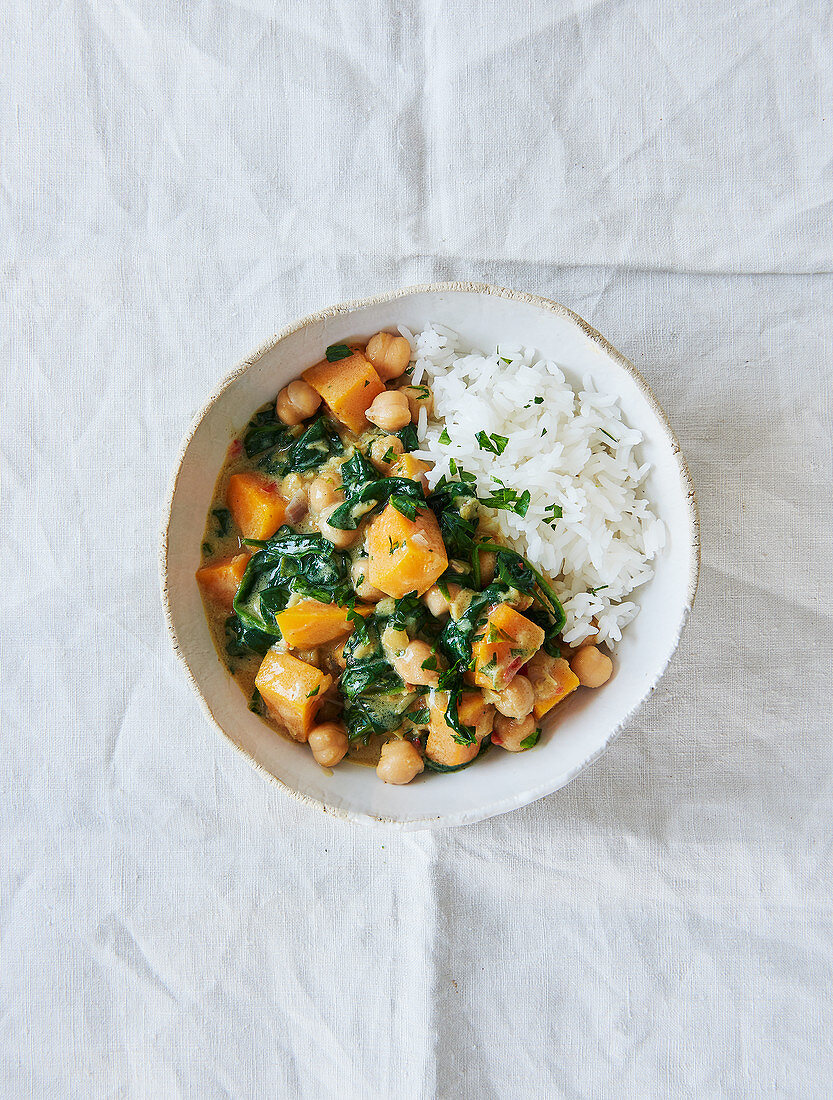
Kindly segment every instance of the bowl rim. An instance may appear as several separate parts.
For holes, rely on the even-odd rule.
[[[665,411],[636,366],[575,311],[545,296],[492,284],[463,281],[447,281],[409,286],[331,305],[290,322],[241,360],[228,372],[193,417],[181,443],[169,481],[159,538],[158,553],[160,589],[165,621],[175,655],[183,667],[189,683],[210,723],[260,774],[301,803],[344,821],[392,827],[405,831],[472,824],[523,807],[558,791],[597,760],[619,736],[627,722],[639,711],[656,688],[675,653],[690,618],[698,586],[700,565],[700,526],[696,493],[690,471]],[[690,525],[692,555],[683,615],[671,650],[640,701],[618,720],[606,739],[591,755],[559,778],[555,785],[546,781],[529,790],[505,798],[486,807],[447,815],[430,815],[405,821],[336,806],[297,790],[265,768],[224,729],[204,697],[178,637],[172,614],[168,557],[168,539],[174,501],[186,453],[199,426],[222,394],[246,371],[286,337],[315,323],[413,295],[433,293],[477,293],[535,306],[573,322],[618,365],[630,374],[667,434],[683,485],[687,486],[687,503]]]

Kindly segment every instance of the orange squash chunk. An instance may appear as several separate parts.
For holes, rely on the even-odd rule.
[[[351,633],[354,628],[354,623],[348,619],[349,609],[332,604],[326,604],[312,599],[302,600],[276,615],[276,622],[287,645],[294,648],[309,648],[332,641]],[[372,611],[372,607],[356,606],[355,612],[364,616],[369,615]]]
[[[572,671],[567,661],[560,658],[555,658],[541,651],[528,664],[526,674],[532,684],[535,695],[533,712],[536,719],[541,718],[579,686],[579,679]]]
[[[437,520],[429,508],[418,509],[413,521],[404,516],[389,503],[382,512],[373,519],[368,528],[366,539],[369,558],[368,567],[368,581],[388,595],[398,598],[415,591],[420,595],[433,585],[449,564]]]
[[[416,481],[423,481],[423,476],[430,468],[429,464],[421,460],[414,458],[410,453],[404,453],[398,457],[396,461],[392,464],[390,474],[393,476],[405,478]]]
[[[325,360],[304,371],[302,377],[321,397],[335,418],[354,432],[359,433],[369,426],[365,413],[377,395],[385,390],[385,386],[375,369],[361,351],[355,350],[352,356],[332,363]]]
[[[232,475],[229,479],[226,494],[226,501],[234,519],[244,538],[263,540],[272,536],[284,522],[286,510],[286,503],[280,496],[274,484],[259,474],[247,472]]]
[[[507,603],[501,603],[491,610],[486,621],[485,632],[473,643],[474,678],[477,685],[499,691],[506,687],[517,672],[539,649],[544,640],[545,634],[542,628],[518,612]]]
[[[205,596],[218,605],[230,608],[241,581],[250,557],[247,552],[233,557],[215,561],[197,570],[196,578]]]
[[[481,692],[463,692],[458,707],[458,715],[461,723],[476,729],[476,741],[472,744],[462,744],[454,740],[454,732],[444,719],[448,696],[444,692],[435,694],[430,705],[429,733],[426,745],[426,756],[433,761],[447,767],[455,767],[468,763],[477,756],[483,740],[491,730],[490,718],[494,719],[494,708],[486,705]]]
[[[255,680],[255,685],[272,715],[295,740],[305,742],[314,723],[315,717],[332,682],[332,677],[310,664],[288,654],[269,652],[265,655]]]

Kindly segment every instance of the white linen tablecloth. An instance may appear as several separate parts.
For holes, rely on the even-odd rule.
[[[521,0],[305,1],[12,0],[3,7],[0,190],[6,258],[2,270],[3,409],[2,830],[0,1089],[7,1098],[502,1098],[829,1097],[833,1091],[831,980],[831,672],[833,284],[833,15],[825,0],[653,3],[642,0]],[[331,302],[416,282],[449,278],[488,281],[552,296],[578,311],[638,364],[673,421],[699,493],[704,563],[695,614],[661,686],[609,753],[566,789],[524,810],[454,831],[408,833],[340,824],[268,786],[205,721],[170,651],[157,592],[156,538],[171,466],[192,414],[231,364],[290,319]]]

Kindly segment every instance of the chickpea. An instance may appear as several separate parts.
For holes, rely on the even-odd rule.
[[[308,742],[316,761],[323,767],[332,767],[338,764],[347,753],[349,742],[345,730],[339,723],[329,722],[314,727],[309,733]]]
[[[341,501],[343,496],[328,479],[318,477],[313,480],[308,489],[308,499],[309,507],[312,512],[319,513],[323,512],[328,506]]]
[[[448,615],[450,611],[450,605],[449,601],[437,585],[435,584],[424,593],[422,599],[431,614],[437,617]]]
[[[374,465],[383,472],[389,472],[391,467],[397,460],[404,450],[403,442],[397,437],[392,435],[386,435],[375,440],[372,444],[370,450],[370,458]]]
[[[400,377],[407,367],[411,356],[411,348],[408,340],[403,337],[380,331],[369,340],[366,349],[366,356],[373,365],[380,377],[385,381]]]
[[[499,691],[494,692],[487,689],[484,694],[488,702],[493,703],[498,711],[507,718],[516,719],[523,719],[532,712],[535,699],[535,693],[531,682],[525,675],[517,674],[506,687]]]
[[[406,683],[414,685],[429,685],[436,686],[438,682],[438,661],[430,646],[422,641],[416,640],[410,642],[402,653],[393,658],[392,664],[394,668]],[[424,663],[432,664],[434,668],[423,668]]]
[[[612,660],[595,646],[587,645],[580,649],[575,654],[570,662],[570,666],[582,685],[591,688],[598,688],[610,679],[613,669]]]
[[[322,398],[307,382],[301,379],[297,379],[289,384],[286,389],[289,400],[304,419],[311,417],[319,408]]]
[[[433,394],[429,387],[423,385],[417,386],[403,386],[400,391],[407,398],[412,419],[415,423],[418,419],[420,409],[425,408],[428,417],[433,416],[434,404]]]
[[[411,420],[411,415],[407,397],[399,391],[393,390],[386,390],[376,396],[366,413],[367,419],[386,431],[396,431],[405,427]]]
[[[536,724],[534,716],[530,714],[521,719],[515,719],[499,714],[495,720],[492,738],[493,743],[498,745],[510,752],[516,752],[523,751],[521,742],[535,732]]]
[[[420,751],[411,741],[395,739],[387,742],[381,749],[380,759],[377,768],[377,774],[384,782],[399,785],[407,784],[418,774],[424,770],[424,762]]]
[[[376,603],[386,595],[366,579],[369,563],[369,558],[358,558],[351,567],[351,579],[356,593],[360,598]]]
[[[334,511],[340,506],[337,502],[325,508],[320,514],[318,521],[320,531],[323,536],[335,546],[340,549],[344,549],[352,545],[358,537],[359,532],[339,529],[331,526],[327,521]]]
[[[291,401],[288,394],[288,388],[284,388],[279,393],[276,402],[276,415],[281,421],[289,426],[294,426],[300,423],[304,419],[302,414]]]

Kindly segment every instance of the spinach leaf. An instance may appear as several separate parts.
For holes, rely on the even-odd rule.
[[[244,628],[268,635],[273,639],[280,637],[280,630],[275,620],[276,614],[285,608],[292,593],[344,606],[353,596],[350,580],[350,557],[320,535],[294,533],[290,527],[284,526],[267,541],[243,540],[258,550],[249,562],[234,600],[234,610]]]
[[[474,494],[470,486],[458,481],[448,481],[443,478],[428,497],[427,501],[437,519],[446,549],[450,557],[460,560],[470,560],[478,521],[475,508],[466,509],[472,512],[468,519],[463,517],[461,508],[474,499]],[[443,579],[456,580],[469,586],[474,586],[472,577],[468,574],[462,577],[456,574]]]
[[[377,511],[394,496],[413,505],[414,516],[418,507],[426,507],[426,501],[421,483],[405,478],[393,477],[391,478],[379,478],[366,484],[357,492],[352,493],[329,517],[328,522],[332,527],[342,530],[355,530],[362,518],[372,512]]]
[[[354,494],[362,489],[368,482],[376,480],[378,476],[376,469],[357,447],[353,455],[341,465],[341,471],[343,488],[346,497]]]
[[[274,405],[270,405],[267,409],[262,410],[256,414],[249,423],[243,442],[244,449],[247,457],[251,458],[275,447],[284,448],[288,446],[292,439],[289,428],[279,420],[276,414]]]
[[[417,435],[415,426],[411,423],[394,433],[399,438],[403,445],[404,452],[410,452],[419,449],[419,441]]]
[[[458,709],[461,697],[462,689],[459,687],[449,691],[449,700],[445,714],[445,720],[453,732],[453,740],[461,744],[473,744],[475,740],[475,728],[463,724],[459,717]]]
[[[231,656],[245,656],[250,650],[264,655],[276,639],[271,635],[256,629],[244,627],[237,614],[232,614],[225,621],[225,632],[227,639],[225,650]]]
[[[540,572],[518,553],[504,546],[487,541],[479,544],[480,549],[495,551],[496,555],[496,568],[501,577],[512,576],[520,579],[526,577],[528,572],[534,579],[534,586],[544,598],[542,602],[547,605],[557,625],[556,633],[561,631],[566,621],[566,617],[561,604],[553,588]],[[532,587],[525,587],[521,591],[532,591]],[[516,582],[512,581],[512,587],[517,587]]]
[[[213,509],[212,514],[217,525],[217,533],[219,537],[224,537],[229,534],[233,520],[232,519],[231,512],[225,508]]]
[[[325,416],[319,416],[311,422],[299,439],[293,444],[287,455],[285,473],[307,471],[319,468],[333,456],[342,454],[344,449],[340,437]]]

